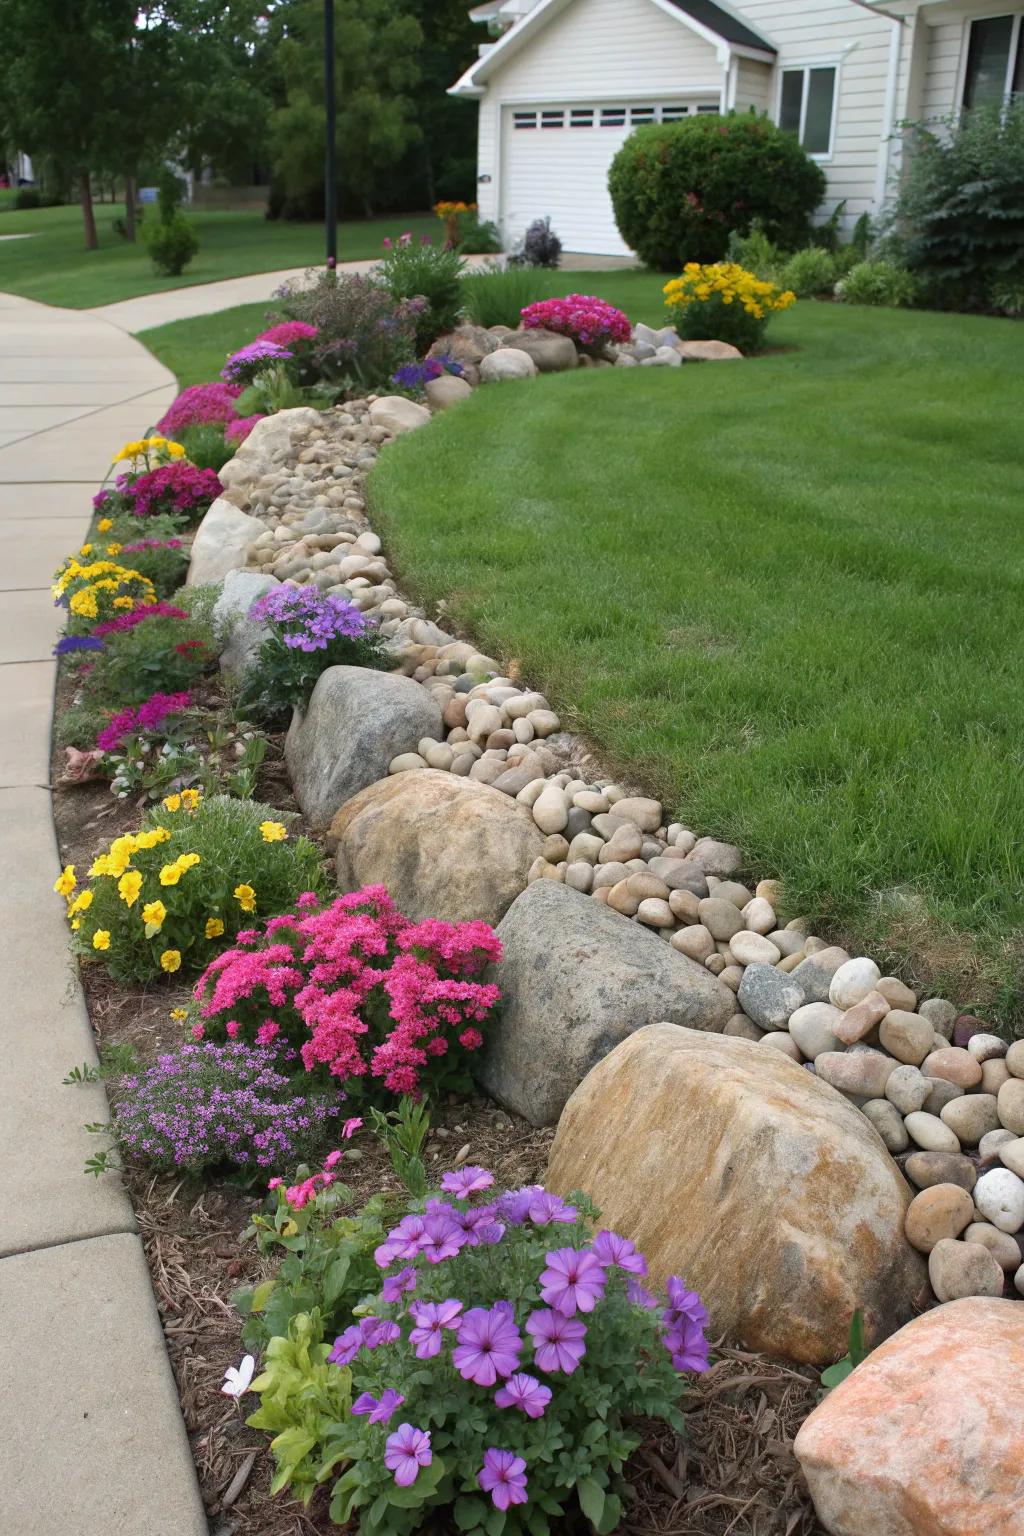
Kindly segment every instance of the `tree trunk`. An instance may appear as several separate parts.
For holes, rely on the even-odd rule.
[[[80,198],[84,221],[85,247],[88,251],[98,249],[98,242],[92,194],[90,173],[86,168],[79,172],[79,182]]]
[[[126,172],[124,179],[124,197],[125,213],[124,224],[126,238],[133,243],[136,238],[136,219],[135,214],[136,192],[136,181],[134,172]]]

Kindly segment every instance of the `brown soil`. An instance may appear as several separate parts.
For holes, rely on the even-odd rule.
[[[308,1509],[269,1494],[272,1465],[265,1434],[246,1428],[242,1412],[220,1393],[225,1368],[241,1357],[240,1321],[229,1300],[234,1289],[263,1279],[268,1264],[242,1235],[260,1198],[227,1182],[207,1184],[132,1168],[125,1173],[146,1252],[212,1536],[323,1536],[338,1531],[327,1514],[328,1494],[317,1495]],[[623,1530],[631,1536],[823,1536],[790,1446],[797,1429],[817,1400],[815,1375],[720,1344],[710,1371],[694,1381],[687,1403],[686,1439],[654,1425],[629,1469],[632,1493]],[[535,1130],[484,1101],[452,1102],[434,1113],[427,1163],[448,1164],[462,1148],[509,1185],[542,1181],[552,1132]],[[145,1066],[182,1038],[169,1012],[187,1000],[189,987],[167,979],[141,987],[115,984],[100,964],[85,964],[81,973],[97,1046],[131,1045]],[[62,861],[83,868],[118,834],[138,824],[140,803],[114,800],[105,781],[54,789],[54,809]],[[345,1164],[355,1208],[373,1192],[399,1188],[382,1147],[366,1139],[358,1162]],[[257,795],[282,809],[295,809],[283,762],[282,738],[271,739]],[[58,681],[58,710],[71,699],[66,674]],[[55,783],[63,768],[63,754],[55,750],[52,771]]]

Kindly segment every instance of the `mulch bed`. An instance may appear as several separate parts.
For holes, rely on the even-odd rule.
[[[230,1183],[210,1184],[128,1168],[125,1176],[142,1236],[212,1536],[322,1536],[339,1531],[328,1518],[329,1493],[317,1494],[309,1508],[269,1494],[272,1465],[265,1434],[245,1427],[244,1412],[220,1392],[225,1369],[239,1360],[241,1325],[230,1298],[236,1287],[258,1283],[270,1271],[254,1245],[240,1240],[260,1196]],[[687,1438],[653,1425],[630,1468],[631,1497],[622,1530],[632,1536],[823,1536],[791,1449],[793,1436],[817,1400],[817,1375],[721,1343],[709,1372],[694,1381],[687,1404]],[[451,1102],[434,1112],[426,1160],[443,1168],[466,1146],[472,1159],[493,1169],[500,1183],[542,1182],[552,1131],[538,1131],[484,1101]],[[144,1067],[180,1042],[180,1031],[168,1014],[187,999],[190,989],[169,979],[141,987],[115,984],[100,965],[83,965],[82,978],[97,1046],[130,1044]],[[54,790],[54,811],[62,860],[84,869],[115,836],[136,826],[142,813],[137,800],[117,801],[103,781]],[[356,1209],[374,1192],[399,1189],[384,1149],[367,1138],[358,1144],[359,1159],[344,1166]],[[271,738],[256,796],[283,809],[295,809],[283,763],[283,738]],[[70,700],[66,675],[58,680],[58,710]],[[51,770],[55,785],[63,768],[62,755],[55,751]]]

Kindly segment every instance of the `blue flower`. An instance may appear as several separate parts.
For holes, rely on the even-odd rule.
[[[53,649],[54,656],[60,656],[80,651],[101,651],[105,649],[103,640],[94,636],[65,635],[61,638]]]

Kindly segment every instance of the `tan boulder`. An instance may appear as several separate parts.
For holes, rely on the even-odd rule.
[[[794,1444],[822,1525],[837,1536],[1021,1536],[1024,1525],[1024,1309],[1019,1302],[990,1298],[969,1298],[947,1303],[914,1320],[883,1344],[820,1404],[801,1427]]]
[[[526,885],[530,868],[545,843],[528,809],[489,786],[437,770],[427,769],[384,779],[367,787],[343,805],[331,824],[329,836],[335,848],[338,886],[346,891],[377,883],[384,884],[401,911],[417,922],[432,916],[453,921],[483,920],[495,926]]]
[[[881,1338],[907,1320],[926,1288],[924,1262],[902,1235],[911,1192],[870,1123],[837,1092],[782,1054],[740,1038],[712,1035],[659,1023],[634,1033],[591,1070],[564,1107],[551,1154],[548,1184],[561,1194],[580,1188],[596,1202],[605,1224],[631,1237],[648,1257],[656,1285],[675,1272],[702,1295],[716,1333],[725,1333],[761,1350],[802,1361],[825,1363],[843,1354],[853,1311],[862,1309],[870,1338]]]

